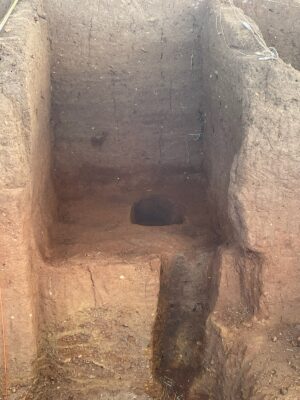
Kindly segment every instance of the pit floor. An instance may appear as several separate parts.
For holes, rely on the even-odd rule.
[[[77,184],[65,185],[59,191],[61,195],[59,211],[59,221],[53,235],[55,244],[51,258],[57,262],[76,255],[97,254],[104,260],[123,261],[127,262],[133,259],[148,257],[190,250],[196,250],[200,244],[211,243],[212,237],[208,210],[205,197],[205,182],[203,176],[199,173],[162,173],[144,173],[139,176],[125,176],[121,178],[116,174],[107,177],[101,181],[83,182],[79,180]],[[153,194],[166,197],[184,208],[185,224],[153,227],[136,225],[131,223],[130,218],[131,208],[135,201]]]

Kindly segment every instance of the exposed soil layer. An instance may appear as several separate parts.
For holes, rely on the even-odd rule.
[[[0,20],[5,14],[5,13],[8,9],[10,5],[10,4],[9,0],[3,0],[0,5]]]
[[[124,1],[114,0],[106,1],[90,0],[88,5],[75,1],[45,0],[51,38],[52,57],[53,119],[56,134],[55,151],[56,168],[61,175],[73,175],[84,165],[94,168],[137,169],[152,165],[187,166],[200,166],[202,162],[202,141],[196,140],[202,130],[201,121],[203,117],[200,107],[201,87],[199,80],[201,73],[201,55],[198,50],[202,22],[201,17],[202,2],[191,0]]]
[[[258,24],[265,40],[268,45],[276,48],[280,56],[286,63],[290,64],[295,68],[300,70],[300,44],[299,40],[300,30],[299,20],[300,16],[300,4],[299,0],[287,0],[284,2],[280,2],[265,0],[259,2],[254,0],[235,0],[235,5],[242,8],[246,14]],[[284,11],[284,19],[282,16]]]

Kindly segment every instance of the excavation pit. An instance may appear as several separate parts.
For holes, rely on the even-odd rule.
[[[35,400],[77,400],[238,399],[275,398],[284,391],[288,400],[297,398],[297,339],[299,335],[299,219],[299,64],[299,0],[287,0],[289,8],[279,2],[265,7],[266,0],[231,1],[207,0],[100,1],[20,0],[0,36],[0,252],[1,256],[0,281],[0,398]],[[3,0],[0,14],[11,1]],[[255,21],[261,24],[264,40]]]

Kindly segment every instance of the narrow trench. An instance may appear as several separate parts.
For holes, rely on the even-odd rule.
[[[202,364],[202,358],[205,340],[205,324],[209,311],[209,287],[208,280],[210,256],[210,252],[203,248],[201,254],[190,257],[184,254],[176,255],[169,259],[164,260],[161,273],[161,284],[158,308],[154,329],[153,346],[153,365],[154,375],[160,383],[166,398],[176,398],[181,399],[192,398],[189,392],[195,378],[201,376]],[[197,399],[209,399],[208,395],[197,392]]]

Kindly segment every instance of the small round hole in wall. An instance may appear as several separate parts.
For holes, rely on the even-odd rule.
[[[153,195],[141,199],[133,204],[131,211],[131,223],[146,226],[164,226],[178,224],[182,224],[184,221],[183,209],[170,200],[164,197],[157,195]]]

